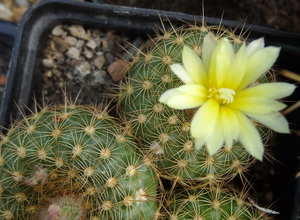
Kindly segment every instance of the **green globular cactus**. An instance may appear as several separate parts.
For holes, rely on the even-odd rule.
[[[89,219],[93,220],[108,219],[139,219],[144,220],[153,219],[158,209],[156,196],[158,183],[158,179],[153,165],[150,160],[143,156],[140,149],[136,146],[133,136],[125,129],[118,125],[112,117],[108,115],[107,110],[100,110],[94,107],[69,105],[69,106],[48,107],[39,112],[34,113],[20,122],[15,123],[2,138],[0,149],[0,219],[5,220],[15,219],[76,220]]]
[[[203,40],[206,35],[211,32],[214,28],[209,29],[205,27],[191,26],[187,26],[167,32],[153,39],[153,47],[145,52],[142,48],[127,69],[128,75],[126,79],[121,83],[118,96],[120,112],[127,124],[134,132],[146,149],[148,149],[148,153],[156,157],[156,165],[160,168],[161,176],[168,179],[175,180],[179,182],[196,181],[203,181],[207,183],[215,183],[221,181],[233,179],[237,175],[241,175],[253,163],[253,159],[250,155],[239,142],[234,142],[232,146],[227,146],[220,149],[215,155],[209,155],[205,146],[201,150],[195,151],[194,139],[191,137],[190,130],[191,119],[195,113],[195,109],[177,110],[169,107],[159,102],[160,95],[170,89],[178,87],[184,83],[170,70],[170,65],[176,63],[182,63],[182,55],[183,45],[190,46],[200,57]],[[242,41],[231,32],[218,30],[218,36],[227,37],[233,44],[236,51],[240,48]],[[268,134],[265,128],[261,126],[256,127],[263,133]],[[205,129],[206,125],[199,124],[199,129]],[[269,136],[265,134],[264,140],[265,144]],[[264,75],[263,80],[268,79]]]
[[[176,220],[184,220],[188,219],[199,220],[213,220],[217,219],[228,220],[265,220],[272,219],[269,213],[259,209],[252,204],[246,192],[239,192],[231,187],[225,187],[217,186],[214,188],[197,187],[191,188],[173,192],[167,198],[165,202],[166,206],[166,212],[161,214],[166,217],[163,219]]]

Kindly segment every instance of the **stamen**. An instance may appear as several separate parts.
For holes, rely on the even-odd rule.
[[[215,89],[217,88],[210,88],[208,91],[208,98],[212,98],[216,100],[221,104],[225,104],[232,103],[234,100],[235,91],[231,89],[225,88]]]
[[[220,88],[222,89],[218,89],[218,90],[220,94],[220,99],[224,99],[223,100],[224,105],[226,103],[226,104],[228,103],[232,103],[234,99],[235,91],[231,89],[225,88]],[[225,100],[225,103],[224,102]]]

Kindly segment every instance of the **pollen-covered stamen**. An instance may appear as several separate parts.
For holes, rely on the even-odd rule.
[[[232,103],[234,100],[235,91],[231,89],[225,88],[215,89],[217,88],[210,88],[208,91],[208,98],[217,100],[220,104],[225,104]]]

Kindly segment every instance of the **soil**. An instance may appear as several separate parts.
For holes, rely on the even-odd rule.
[[[112,30],[103,30],[86,28],[80,25],[59,25],[54,28],[49,36],[48,42],[44,51],[43,68],[43,95],[45,103],[50,104],[64,102],[65,98],[62,89],[67,90],[71,100],[79,99],[80,104],[102,103],[103,99],[109,99],[110,95],[114,95],[113,91],[115,87],[124,76],[123,70],[130,60],[130,56],[127,51],[134,52],[129,44],[139,47],[145,42],[139,38],[133,38],[122,33],[118,33]]]
[[[214,17],[218,18],[223,17],[224,19],[242,22],[246,22],[250,24],[260,25],[288,32],[300,33],[300,4],[299,0],[268,0],[270,1],[262,0],[207,0],[203,0],[204,8],[204,15],[208,17]],[[137,7],[181,12],[194,15],[202,15],[202,7],[201,0],[163,0],[165,1],[157,0],[150,1],[148,0],[132,0],[128,1],[120,0],[101,1],[110,4],[123,5]]]

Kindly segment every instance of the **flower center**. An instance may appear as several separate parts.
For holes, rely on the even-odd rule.
[[[225,88],[215,89],[217,88],[210,88],[208,91],[208,98],[214,99],[216,100],[221,104],[225,104],[232,103],[234,100],[235,91],[231,89]]]

